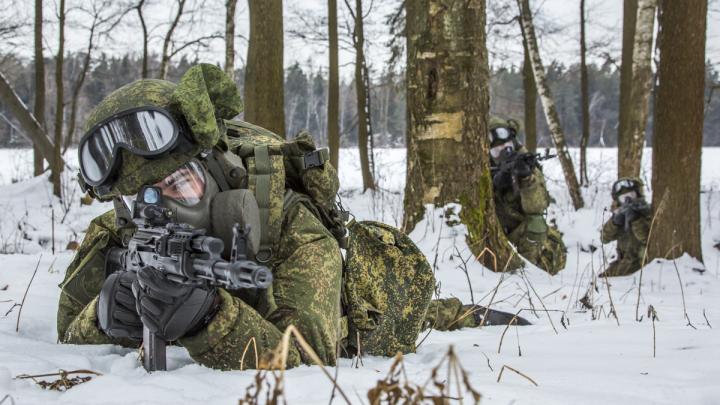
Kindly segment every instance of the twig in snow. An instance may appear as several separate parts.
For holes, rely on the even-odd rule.
[[[453,247],[461,263],[461,264],[455,267],[459,268],[465,275],[466,279],[469,289],[471,301],[471,304],[475,305],[474,295],[471,280],[469,274],[469,270],[467,265],[468,259],[464,259],[456,244],[453,244]],[[472,252],[470,256],[472,258]]]
[[[660,319],[658,319],[656,311],[652,305],[649,305],[648,308],[647,312],[647,316],[652,319],[653,335],[653,356],[655,359],[656,355],[656,332],[655,321]]]
[[[4,316],[5,317],[7,317],[13,310],[15,308],[21,306],[16,301],[7,311]],[[8,300],[7,302],[9,302]]]
[[[19,325],[22,311],[28,292],[37,272],[42,258],[42,253],[39,258],[33,273],[25,291],[25,292],[21,301],[17,319],[16,324],[16,333],[19,332]],[[51,266],[51,268],[54,263],[54,259]]]
[[[686,303],[684,293],[684,289],[680,273],[675,259],[672,260],[675,271],[678,278],[680,288],[683,306],[684,315],[688,323],[686,326],[689,326],[693,328],[693,329],[697,329],[692,323],[687,312]]]
[[[255,357],[255,368],[259,368],[259,363],[257,346],[255,337],[253,336],[248,342],[245,347],[241,356],[240,365],[240,370],[243,371],[244,369],[244,362],[245,356],[249,348],[251,343],[252,343],[254,351]]]
[[[643,259],[641,263],[639,279],[638,286],[638,293],[637,298],[635,315],[638,322],[641,320],[639,313],[639,309],[641,298],[641,291],[643,274],[643,270],[647,262],[647,248],[646,248],[643,255]],[[653,234],[654,226],[657,217],[662,211],[668,195],[668,190],[666,190],[652,218],[648,233],[648,237],[647,239],[646,246],[649,246],[649,243]]]
[[[555,333],[558,334],[558,331],[555,326],[550,315],[549,315],[547,307],[545,305],[543,300],[537,292],[525,273],[524,271],[521,271],[522,276],[526,281],[526,282],[530,288],[539,300],[543,308],[548,316],[549,321]]]
[[[494,372],[494,370],[491,366],[489,357],[483,352],[482,353],[483,355],[486,359],[488,368],[489,368],[491,372]]]
[[[529,381],[534,385],[537,387],[538,386],[539,386],[534,380],[525,374],[507,365],[503,365],[498,376],[497,381],[499,383],[503,374],[503,371],[506,369],[510,370],[523,377]]]
[[[712,328],[711,324],[710,324],[705,312],[705,309],[703,309],[703,316],[706,322],[707,326],[711,328],[712,330]]]
[[[15,379],[32,379],[36,384],[45,389],[60,391],[65,391],[77,385],[90,381],[94,377],[89,375],[84,377],[79,376],[68,378],[69,375],[74,374],[91,374],[96,376],[100,376],[103,374],[90,370],[81,369],[70,371],[60,370],[60,372],[35,375],[30,375],[24,374],[16,376]],[[50,377],[52,376],[59,376],[60,378],[54,381],[46,381],[42,380],[38,381],[37,378],[46,377]]]
[[[500,353],[504,338],[505,335],[510,326],[517,323],[519,315],[522,311],[534,311],[534,309],[526,308],[522,308],[517,311],[515,315],[511,319],[506,326],[501,335],[501,338],[499,342],[498,349],[498,353]],[[565,311],[561,310],[543,310],[548,313],[551,312],[558,312],[562,313],[562,317],[565,317]]]
[[[10,405],[15,405],[14,399],[8,394],[6,394],[0,401],[0,405],[2,405],[7,400],[11,401],[10,402]]]

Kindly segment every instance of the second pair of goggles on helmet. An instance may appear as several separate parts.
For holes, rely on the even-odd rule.
[[[514,138],[516,134],[514,129],[506,127],[498,127],[490,130],[490,140],[491,144],[503,142]]]
[[[87,132],[80,141],[79,148],[79,158],[81,174],[85,182],[93,187],[105,183],[117,167],[119,158],[119,149],[122,148],[136,155],[146,158],[152,158],[162,155],[171,150],[177,145],[180,137],[180,127],[167,110],[149,106],[124,111],[100,122]]]
[[[636,191],[640,188],[637,182],[631,179],[620,179],[613,184],[612,191],[613,195],[618,195],[621,191],[626,190],[632,190]]]

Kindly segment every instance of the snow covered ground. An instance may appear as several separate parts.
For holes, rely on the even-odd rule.
[[[590,246],[599,247],[599,228],[608,215],[604,210],[610,203],[608,188],[615,176],[615,149],[589,150],[591,187],[583,190],[588,207],[575,213],[565,192],[558,161],[546,162],[545,170],[551,192],[556,200],[548,215],[556,220],[569,248],[567,268],[553,278],[533,267],[514,275],[493,273],[473,261],[464,241],[462,225],[451,228],[441,223],[440,210],[431,210],[411,235],[432,262],[437,259],[437,276],[442,297],[454,296],[477,303],[512,312],[531,307],[522,314],[535,325],[509,329],[503,338],[504,326],[448,332],[431,331],[416,353],[404,357],[409,380],[422,384],[452,344],[484,404],[720,404],[720,253],[712,246],[720,240],[719,202],[720,198],[720,149],[705,149],[703,159],[702,231],[705,266],[687,256],[672,262],[652,263],[644,270],[639,311],[643,321],[635,321],[639,274],[590,285],[614,251],[613,245],[590,252]],[[0,150],[0,365],[0,404],[7,394],[17,404],[67,403],[72,404],[236,404],[253,380],[255,371],[220,372],[196,365],[182,348],[169,349],[169,371],[147,374],[138,363],[136,351],[110,346],[56,345],[55,316],[58,287],[73,253],[65,249],[69,241],[80,240],[90,218],[112,207],[106,205],[79,206],[80,193],[76,190],[69,208],[51,197],[51,190],[43,178],[30,179],[31,157],[30,151]],[[340,167],[343,203],[360,219],[377,219],[397,226],[401,220],[405,165],[404,150],[379,150],[376,159],[380,191],[362,194],[357,150],[343,150]],[[358,369],[347,359],[340,362],[338,382],[354,404],[367,403],[367,391],[388,372],[393,359],[366,356]],[[332,386],[317,366],[303,366],[286,372],[285,383],[288,404],[320,404],[329,402]],[[59,370],[90,369],[104,374],[63,393],[43,390],[29,380],[13,379],[16,375],[55,372]],[[38,261],[40,267],[27,295],[16,333],[20,302]],[[498,374],[505,364],[535,380],[537,387],[521,376],[506,370],[498,383]],[[577,301],[587,294],[595,310],[587,310]],[[646,315],[651,304],[658,316],[654,324]],[[610,316],[610,294],[619,319]],[[468,279],[460,267],[461,259],[467,260]],[[71,174],[66,176],[68,188],[75,189]],[[649,166],[645,165],[646,179],[650,177]]]

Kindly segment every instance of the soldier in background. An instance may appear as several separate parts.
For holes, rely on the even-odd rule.
[[[518,140],[519,123],[511,118],[507,120],[491,116],[489,126],[491,169],[493,180],[494,201],[498,218],[510,242],[514,244],[519,254],[548,273],[554,275],[565,267],[566,257],[566,249],[560,232],[554,227],[548,226],[545,217],[545,212],[551,201],[537,155],[530,154]]]
[[[603,226],[601,234],[601,241],[605,244],[617,240],[617,256],[600,276],[605,277],[622,276],[631,274],[640,269],[645,252],[650,225],[651,209],[645,199],[642,180],[635,178],[621,178],[612,185],[612,216]]]

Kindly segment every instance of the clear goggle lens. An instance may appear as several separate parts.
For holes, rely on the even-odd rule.
[[[200,164],[195,161],[190,161],[162,180],[154,185],[162,190],[162,198],[167,198],[172,199],[186,206],[193,206],[199,203],[202,199],[205,193],[205,187],[206,181],[204,172]],[[122,196],[126,206],[132,211],[138,195]]]

